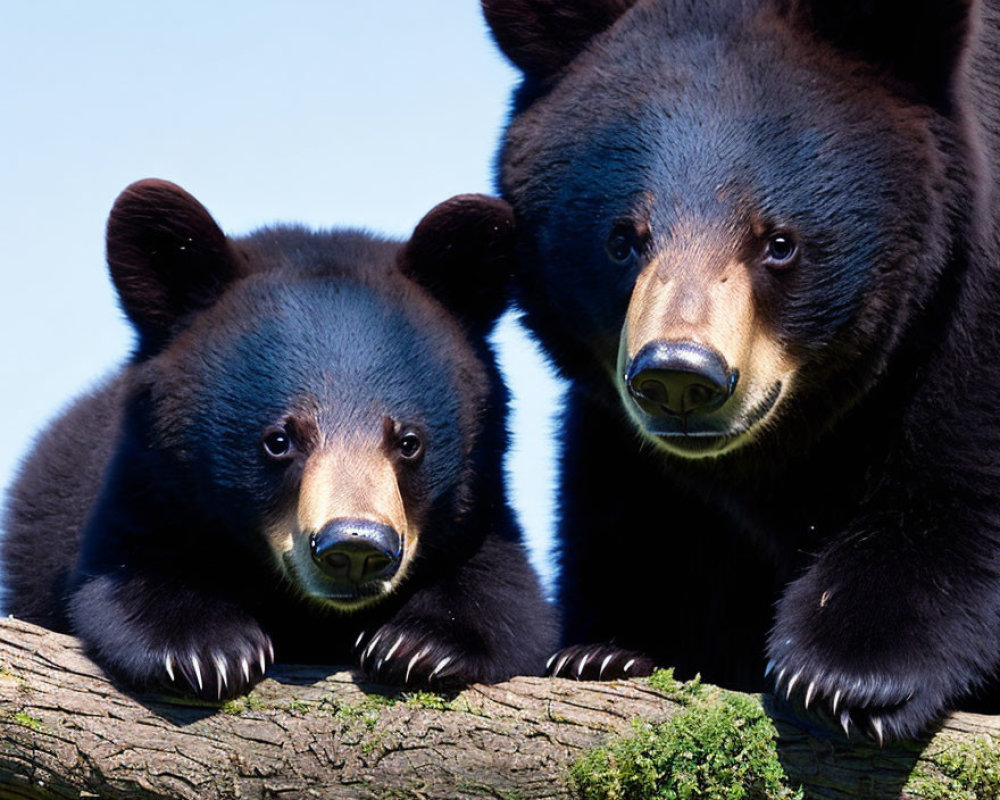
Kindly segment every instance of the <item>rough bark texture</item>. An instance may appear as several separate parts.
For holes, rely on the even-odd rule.
[[[77,640],[13,620],[0,621],[0,798],[190,798],[194,800],[280,798],[447,798],[482,797],[523,800],[577,797],[568,769],[589,750],[635,732],[635,719],[656,725],[681,712],[685,706],[640,681],[598,684],[522,678],[498,686],[475,686],[455,697],[378,695],[376,687],[359,684],[354,673],[313,668],[279,668],[248,697],[221,707],[186,705],[161,696],[134,696],[120,692],[81,651]],[[1000,740],[1000,718],[955,714],[929,742],[878,749],[866,744],[848,746],[841,737],[808,730],[763,698],[779,732],[778,756],[792,784],[804,782],[808,798],[934,798],[979,796],[974,786],[968,795],[941,793],[933,778],[942,771],[936,755],[963,749],[973,740],[993,746]],[[917,765],[928,779],[906,782]]]

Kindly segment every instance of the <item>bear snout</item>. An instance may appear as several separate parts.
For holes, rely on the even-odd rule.
[[[654,341],[645,345],[630,363],[625,374],[625,380],[630,396],[642,412],[655,417],[680,417],[708,413],[721,407],[734,394],[739,372],[730,369],[721,355],[711,348],[697,343],[684,341]]]
[[[402,559],[402,541],[396,530],[388,525],[368,520],[354,519],[338,519],[330,522],[318,532],[310,535],[310,552],[313,561],[322,573],[334,582],[358,586],[376,580],[389,580],[396,574]]]

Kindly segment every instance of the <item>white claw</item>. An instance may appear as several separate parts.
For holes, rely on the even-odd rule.
[[[264,651],[263,649],[259,651],[259,663],[262,675],[266,672],[267,665]]]
[[[850,730],[851,720],[849,711],[846,710],[841,713],[840,718],[840,722],[841,726],[845,733],[845,737],[850,738]]]
[[[787,668],[782,668],[779,673],[775,681],[775,693],[778,694],[785,675],[787,671]]]
[[[404,634],[400,634],[397,639],[388,652],[384,657],[385,661],[391,660],[394,654],[404,640],[405,637]]]
[[[251,680],[250,675],[249,663],[246,658],[241,658],[241,666],[244,678],[246,683],[249,684]]]
[[[786,689],[786,700],[788,700],[797,681],[801,675],[801,671],[794,674],[790,680],[788,685]]]
[[[581,660],[576,670],[577,674],[577,678],[582,677],[582,673],[591,656],[588,652]]]
[[[404,680],[404,683],[408,683],[410,678],[411,671],[417,662],[426,655],[428,648],[425,647],[412,657],[409,662],[407,668]]]
[[[362,631],[358,636],[355,642],[354,647],[355,651],[359,647],[364,638],[366,632]]]
[[[764,676],[766,679],[774,669],[776,665],[775,659],[771,659],[767,664],[765,669]]]
[[[613,659],[614,655],[613,653],[608,655],[603,659],[599,672],[598,680],[601,680],[605,669],[612,659]]]
[[[808,709],[814,696],[816,688],[816,684],[815,681],[811,681],[808,687],[805,695],[804,704],[805,709],[809,710]]]
[[[175,682],[175,675],[173,667],[173,659],[171,653],[166,653],[164,662],[166,671],[171,682]]]
[[[874,730],[879,747],[882,748],[884,744],[884,732],[882,719],[878,717],[874,717],[872,720],[872,726]]]
[[[624,666],[622,671],[626,673],[630,671],[635,662],[635,659],[630,659]]]
[[[196,655],[192,655],[191,658],[192,663],[195,673],[199,690],[203,690],[203,682],[200,663]]]
[[[224,657],[220,655],[215,655],[213,658],[218,671],[224,685],[228,688],[228,663]]]
[[[556,666],[552,673],[552,677],[558,677],[561,671],[565,665],[569,657],[568,655],[564,655],[559,661]]]
[[[440,660],[434,669],[431,673],[429,677],[431,679],[435,678],[440,671],[452,660],[452,656],[446,656]]]
[[[217,696],[221,699],[223,687],[228,688],[228,664],[224,657],[220,655],[214,655],[213,660],[215,664],[217,672]]]
[[[835,692],[832,704],[832,712],[835,716],[837,714],[837,710],[840,702],[841,696],[841,690],[839,689]]]
[[[551,655],[548,659],[545,666],[545,670],[547,673],[558,654],[557,652]]]
[[[361,665],[363,669],[364,667],[366,659],[370,656],[375,646],[376,646],[382,635],[380,630],[371,640],[363,653],[361,659]]]
[[[270,663],[274,663],[275,659],[275,655],[272,642],[268,638],[266,641],[269,658]]]

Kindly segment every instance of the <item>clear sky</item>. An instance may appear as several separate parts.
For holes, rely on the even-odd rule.
[[[492,161],[515,75],[490,42],[476,0],[346,2],[342,0],[173,0],[168,3],[56,0],[18,3],[0,0],[0,268],[3,278],[0,324],[0,418],[7,422],[0,444],[0,482],[6,487],[35,434],[72,396],[123,361],[132,337],[115,302],[104,264],[104,224],[113,199],[131,180],[156,176],[178,182],[205,204],[226,231],[235,235],[278,220],[324,227],[357,226],[404,237],[427,210],[454,193],[492,191]],[[497,331],[504,367],[515,395],[515,445],[509,461],[514,498],[539,566],[544,568],[555,469],[550,438],[550,415],[558,401],[558,388],[535,351],[508,318]]]

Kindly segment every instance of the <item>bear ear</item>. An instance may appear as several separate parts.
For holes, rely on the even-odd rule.
[[[636,0],[482,0],[482,9],[498,46],[511,61],[528,76],[539,79],[547,78],[560,70],[582,51],[591,38],[609,28]]]
[[[131,184],[116,199],[107,224],[106,241],[108,266],[123,309],[138,332],[140,353],[148,355],[161,348],[181,321],[193,312],[210,306],[230,283],[242,274],[240,258],[207,210],[191,195],[175,184],[163,180],[147,179]]]
[[[512,208],[503,200],[478,194],[456,196],[436,206],[418,223],[410,240],[399,253],[398,264],[403,273],[426,288],[447,308],[465,322],[476,327],[490,327],[506,306],[514,259],[514,217]]]
[[[951,101],[953,79],[970,38],[976,0],[785,0],[785,7],[795,21],[808,27],[842,51],[884,70],[919,99],[936,107],[947,108]]]

